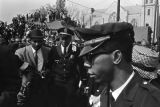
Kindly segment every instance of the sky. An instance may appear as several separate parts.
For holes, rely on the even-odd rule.
[[[8,21],[6,22],[10,23],[12,18],[18,14],[22,14],[29,13],[31,10],[39,8],[42,6],[44,6],[46,4],[52,4],[52,5],[56,3],[56,0],[0,0],[0,20],[4,21]],[[96,9],[105,8],[114,1],[117,1],[115,0],[69,0],[75,2],[88,7],[90,8],[93,7]],[[133,5],[140,4],[142,3],[141,1],[143,0],[121,0],[121,5]]]

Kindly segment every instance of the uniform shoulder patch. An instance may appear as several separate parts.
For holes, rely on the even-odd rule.
[[[160,94],[160,90],[149,82],[147,81],[143,81],[140,85],[141,87],[149,91],[150,92],[159,91]]]

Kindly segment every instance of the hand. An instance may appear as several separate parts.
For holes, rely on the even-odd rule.
[[[20,91],[17,95],[17,101],[18,99],[17,104],[19,106],[23,106],[26,100],[26,96],[21,92]]]
[[[29,81],[28,84],[27,82],[25,86],[22,85],[20,90],[18,94],[17,95],[17,101],[18,99],[17,104],[19,106],[23,106],[28,99],[29,95],[30,83]]]
[[[28,72],[36,70],[35,69],[35,68],[29,65],[28,66],[25,71],[29,71]]]
[[[50,70],[49,69],[45,70],[42,70],[41,73],[41,77],[42,75],[45,79],[46,75],[47,77],[48,75],[50,72]]]

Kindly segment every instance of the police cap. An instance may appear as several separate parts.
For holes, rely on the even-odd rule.
[[[79,30],[80,34],[81,34],[85,35],[89,37],[87,41],[82,44],[84,44],[84,48],[82,50],[80,54],[80,56],[84,56],[90,53],[94,54],[105,53],[107,52],[107,48],[110,48],[107,45],[107,44],[110,40],[111,43],[111,41],[115,42],[117,41],[119,43],[126,43],[130,44],[129,43],[133,44],[134,42],[134,33],[133,26],[131,24],[124,22],[120,22],[118,23],[107,23],[105,24],[92,26],[89,30],[85,29],[86,30],[80,30],[84,32],[80,32]],[[90,30],[94,31],[93,33],[95,34],[93,34],[89,31],[92,31]],[[97,32],[97,34],[94,33],[95,32]],[[89,32],[91,33],[88,33]]]
[[[64,38],[68,37],[72,37],[70,36],[74,35],[73,29],[72,31],[70,28],[64,27],[57,30],[57,31],[60,35],[62,37],[66,37]]]

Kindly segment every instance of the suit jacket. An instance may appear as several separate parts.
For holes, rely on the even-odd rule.
[[[160,105],[160,90],[149,83],[145,81],[145,83],[138,74],[136,74],[122,92],[116,101],[117,102],[114,102],[112,107],[159,107]],[[108,97],[106,93],[102,93],[101,96],[101,107],[107,107],[107,99]],[[103,96],[105,97],[102,97]]]
[[[27,62],[32,66],[35,67],[36,65],[34,55],[32,51],[31,45],[24,47],[19,49],[14,53],[19,56],[19,57],[22,61]],[[41,48],[43,57],[44,59],[44,63],[46,63],[48,59],[48,55],[50,50],[50,48],[42,46]]]
[[[15,54],[19,56],[20,59],[24,62],[30,63],[28,64],[36,69],[35,66],[36,68],[36,64],[33,52],[32,51],[31,45],[24,47],[17,50],[16,50]],[[46,66],[48,61],[48,56],[50,49],[50,48],[42,46],[41,48],[42,52],[43,60],[44,58],[43,66]],[[31,72],[30,72],[26,74],[26,73],[23,74],[22,72],[22,84],[24,84],[31,80],[32,79],[32,75],[34,72],[35,71]],[[21,70],[24,71],[25,71],[26,67],[27,66],[23,66],[24,64],[21,66]]]
[[[48,85],[48,80],[47,78],[43,79],[38,78],[41,76],[32,77],[34,76],[33,74],[34,70],[33,72],[29,72],[24,74],[22,74],[22,85],[25,84],[27,83],[25,82],[31,81],[31,91],[30,93],[31,95],[28,101],[25,105],[24,107],[47,107]],[[30,66],[35,67],[36,67],[36,64],[33,52],[32,51],[31,45],[24,47],[19,49],[14,53],[19,56],[20,59],[25,62],[29,63]],[[49,61],[47,61],[48,59],[48,54],[50,50],[49,48],[43,46],[41,47],[42,53],[42,54],[44,61],[43,65]],[[21,68],[22,70],[22,67]]]

